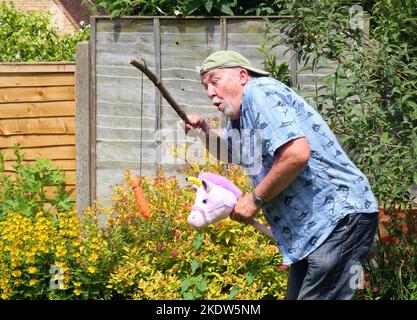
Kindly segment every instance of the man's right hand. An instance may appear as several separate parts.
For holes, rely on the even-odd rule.
[[[185,131],[186,135],[190,130],[196,129],[200,129],[206,133],[208,133],[210,128],[209,126],[203,117],[196,115],[189,115],[188,118],[191,124],[185,124]]]

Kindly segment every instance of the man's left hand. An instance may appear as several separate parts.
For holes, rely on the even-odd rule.
[[[248,194],[245,194],[240,198],[236,204],[234,209],[230,215],[230,218],[236,221],[240,222],[247,223],[255,217],[258,212],[260,208],[259,208],[254,204],[252,194],[250,193],[246,193]]]

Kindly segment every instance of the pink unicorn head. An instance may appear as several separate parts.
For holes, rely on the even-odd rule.
[[[201,173],[198,178],[192,177],[187,178],[187,181],[193,183],[193,187],[197,192],[195,202],[187,219],[187,222],[192,226],[196,228],[203,228],[222,219],[229,217],[242,193],[231,181],[221,176],[211,173]],[[273,233],[269,228],[253,219],[248,222],[257,229],[269,237],[273,238]]]
[[[242,192],[229,180],[221,176],[211,173],[201,173],[198,178],[188,177],[187,181],[193,183],[193,187],[197,192],[195,202],[187,219],[187,222],[192,226],[196,228],[203,228],[212,223],[214,223],[229,216]]]

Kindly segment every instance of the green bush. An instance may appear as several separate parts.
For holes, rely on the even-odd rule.
[[[70,211],[47,214],[39,212],[32,216],[28,217],[18,212],[5,213],[0,221],[0,299],[98,299],[109,298],[109,291],[105,286],[108,280],[109,271],[106,272],[108,251],[100,229],[98,225],[97,217],[86,213],[81,220],[74,209]]]
[[[38,212],[47,212],[68,211],[73,209],[72,201],[70,194],[65,191],[65,177],[62,171],[53,167],[50,159],[44,158],[38,158],[34,164],[29,164],[24,162],[24,155],[21,154],[19,147],[16,144],[13,148],[16,159],[5,159],[2,153],[0,153],[0,219],[1,221],[8,212],[17,212],[26,217],[34,216]],[[14,175],[6,173],[5,160],[11,160],[15,162],[13,169]],[[53,189],[48,191],[48,187]]]
[[[281,268],[282,260],[275,242],[249,226],[227,219],[210,226],[203,231],[196,231],[185,222],[195,198],[195,191],[189,186],[180,188],[176,177],[164,177],[161,171],[156,177],[141,180],[151,213],[150,219],[144,219],[137,206],[130,183],[130,174],[126,174],[126,181],[113,187],[111,206],[105,207],[98,202],[77,215],[70,205],[68,197],[61,188],[64,181],[63,174],[53,168],[49,159],[38,159],[34,165],[25,165],[17,147],[15,147],[16,161],[16,175],[12,177],[2,172],[0,180],[0,299],[282,299],[285,293],[287,273]],[[246,177],[239,166],[208,163],[202,167],[194,165],[185,172],[196,177],[201,170],[220,173],[232,180],[244,191],[249,191]],[[55,186],[59,192],[51,197],[46,196],[43,189],[47,185]],[[4,171],[4,159],[0,159],[0,167]],[[265,224],[263,217],[257,217]]]
[[[95,12],[103,12],[112,16],[119,16],[121,15],[134,16],[138,15],[143,16],[159,15],[182,16],[196,15],[203,16],[219,16],[224,15],[228,16],[239,15],[272,15],[278,11],[282,6],[281,1],[271,0],[263,1],[255,0],[240,2],[236,0],[181,0],[177,1],[163,0],[118,0],[109,2],[105,0],[84,0],[83,3],[88,3]]]
[[[26,13],[15,9],[11,2],[2,2],[0,5],[0,62],[20,62],[43,61],[75,61],[76,44],[80,41],[89,39],[90,28],[84,28],[72,35],[59,35],[58,32],[51,23],[50,15],[46,13]]]
[[[87,210],[80,219],[73,207],[70,196],[65,190],[65,177],[61,171],[54,168],[50,159],[38,158],[34,164],[25,163],[18,147],[13,146],[16,164],[11,172],[5,168],[5,159],[0,152],[0,299],[76,299],[105,298],[108,291],[105,287],[110,273],[107,269],[108,252],[102,230],[99,227],[98,216]],[[54,192],[50,192],[46,188],[52,188]]]
[[[286,281],[286,272],[279,269],[282,261],[275,243],[249,226],[245,226],[229,219],[210,226],[203,231],[198,232],[187,224],[186,219],[194,200],[195,192],[191,187],[180,188],[175,177],[165,177],[161,174],[153,179],[144,179],[142,183],[152,215],[149,220],[142,218],[134,200],[130,186],[127,182],[116,186],[113,195],[113,204],[108,211],[110,216],[105,234],[108,241],[113,263],[112,271],[107,288],[114,290],[114,297],[128,299],[282,299],[285,293]],[[229,166],[221,169],[221,173],[235,181],[241,188],[246,182],[239,166]]]

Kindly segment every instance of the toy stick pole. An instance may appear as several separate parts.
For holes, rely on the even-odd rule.
[[[129,60],[129,63],[137,68],[145,74],[154,84],[158,88],[162,95],[165,99],[171,106],[176,112],[181,119],[187,124],[191,124],[186,114],[170,94],[159,78],[150,70],[149,70],[145,64],[136,59],[133,58]]]
[[[263,233],[267,236],[271,238],[274,238],[272,231],[267,227],[259,222],[255,220],[252,220],[248,223],[250,224],[255,227],[255,228]]]

